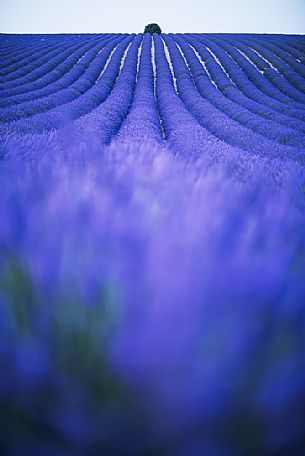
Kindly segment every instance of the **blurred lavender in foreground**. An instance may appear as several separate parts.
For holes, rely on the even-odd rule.
[[[4,151],[11,159],[2,162],[0,170],[0,334],[0,451],[11,455],[122,454],[207,454],[211,455],[283,453],[299,451],[305,443],[305,337],[305,263],[304,171],[301,166],[287,160],[272,160],[232,150],[230,155],[217,146],[197,160],[184,161],[163,146],[115,144],[101,152],[91,143],[69,144],[70,136],[58,138],[51,133],[43,147],[45,158],[36,159],[41,144],[34,138],[31,146],[15,138],[6,140]]]

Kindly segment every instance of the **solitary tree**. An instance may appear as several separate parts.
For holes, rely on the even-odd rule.
[[[152,23],[147,25],[146,26],[144,32],[145,33],[150,33],[152,35],[154,33],[161,34],[161,29],[158,24],[154,23]]]

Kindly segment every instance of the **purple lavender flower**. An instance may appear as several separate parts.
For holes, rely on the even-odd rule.
[[[0,87],[4,89],[1,96],[0,207],[0,451],[9,454],[225,454],[297,453],[304,445],[305,323],[304,111],[301,107],[302,91],[299,85],[303,72],[299,58],[301,42],[290,36],[278,38],[188,34],[134,35],[110,34],[60,37],[12,36],[2,40]],[[262,73],[266,61],[282,75],[275,79]]]

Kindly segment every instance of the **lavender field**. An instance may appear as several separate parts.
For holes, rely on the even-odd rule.
[[[120,34],[0,35],[0,454],[12,456],[137,455],[219,456],[236,455],[302,455],[305,445],[305,35],[209,34]]]

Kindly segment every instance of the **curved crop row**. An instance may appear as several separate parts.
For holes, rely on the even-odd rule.
[[[156,85],[159,108],[168,144],[171,147],[180,154],[186,157],[196,157],[205,153],[205,151],[216,149],[230,153],[230,146],[217,138],[201,125],[190,113],[183,102],[179,97],[176,92],[173,79],[168,60],[167,60],[162,39],[158,35],[154,35],[156,68],[157,74],[157,85]]]
[[[172,57],[173,67],[176,79],[179,94],[185,105],[199,123],[214,135],[227,143],[247,151],[265,155],[268,150],[270,155],[287,157],[291,156],[294,158],[300,156],[300,150],[282,146],[274,141],[270,140],[250,129],[245,127],[225,114],[219,109],[220,105],[215,97],[213,103],[202,97],[196,88],[191,78],[185,62],[173,40],[169,37],[163,36],[169,48]],[[243,111],[234,107],[237,115],[244,115]],[[256,122],[260,123],[260,117],[257,117]]]
[[[302,134],[287,126],[287,118],[282,118],[279,114],[275,119],[270,118],[266,115],[265,108],[257,109],[257,104],[246,99],[240,91],[236,87],[231,85],[229,79],[216,62],[214,69],[210,74],[214,76],[214,80],[220,90],[225,88],[225,91],[219,90],[214,86],[192,48],[187,43],[183,38],[176,36],[174,39],[180,47],[184,54],[192,75],[194,81],[201,95],[221,111],[234,120],[258,133],[268,138],[276,140],[280,144],[284,144],[296,146],[305,145],[304,136],[305,126],[301,123],[297,126],[302,132]],[[208,68],[208,62],[206,64]]]
[[[44,61],[38,67],[32,68],[31,67],[27,73],[23,68],[20,75],[7,82],[4,86],[5,88],[2,92],[2,96],[8,96],[20,93],[20,89],[26,91],[31,84],[35,87],[35,82],[46,74],[56,78],[58,69],[65,64],[69,66],[69,60],[73,59],[73,54],[78,52],[79,54],[77,58],[80,58],[92,45],[89,40],[82,43],[78,43],[65,49],[60,51],[56,50],[55,55],[44,57]],[[13,89],[18,88],[17,91]],[[96,39],[92,42],[95,43]]]
[[[253,41],[246,37],[237,37],[237,41],[246,43],[250,48],[250,46],[264,58],[270,62],[290,83],[304,93],[304,83],[303,79],[305,76],[305,70],[304,65],[299,62],[297,56],[291,54],[287,48],[283,50],[282,46],[266,41],[262,42],[254,37]]]
[[[105,48],[103,53],[99,54],[99,61],[94,65],[90,65],[86,74],[78,81],[67,89],[62,90],[51,96],[37,101],[26,103],[25,106],[17,105],[15,116],[20,117],[26,116],[31,117],[9,123],[7,128],[4,126],[0,131],[9,133],[14,131],[25,132],[40,132],[59,128],[65,124],[91,111],[106,99],[114,86],[120,70],[121,61],[128,44],[132,42],[134,36],[130,35],[122,39],[118,38],[119,42],[103,74],[103,77],[99,79],[100,74],[110,54],[116,43],[111,42]]]
[[[122,124],[128,115],[132,103],[134,90],[136,83],[136,74],[138,55],[138,49],[142,40],[142,34],[138,34],[133,39],[128,49],[122,65],[121,71],[114,87],[110,94],[105,101],[87,114],[74,122],[74,126],[79,133],[91,137],[96,137],[100,144],[106,144],[110,142],[112,138],[116,136]]]
[[[245,73],[248,79],[261,91],[273,99],[278,101],[284,104],[284,106],[290,105],[303,111],[304,106],[301,101],[295,100],[274,84],[272,78],[267,78],[264,72],[271,70],[277,72],[264,60],[248,46],[244,46],[242,50],[237,49],[235,40],[232,38],[224,42],[224,38],[213,37],[209,38],[205,37],[204,42],[213,49],[217,49],[222,51],[222,47],[232,57]],[[258,67],[254,63],[251,59],[255,59],[257,63]],[[242,49],[242,44],[238,46]],[[199,41],[203,42],[202,39]]]
[[[151,142],[162,143],[163,139],[156,99],[154,93],[154,77],[152,61],[152,37],[148,34],[144,34],[141,50],[137,81],[131,109],[126,119],[118,133],[115,139],[120,142]]]
[[[59,36],[48,41],[32,40],[33,44],[22,60],[24,67],[11,72],[14,62],[9,62],[6,82],[3,86],[0,102],[1,136],[7,136],[15,133],[39,133],[60,128],[71,121],[77,130],[94,132],[102,144],[111,141],[125,142],[149,140],[163,143],[165,138],[168,145],[177,151],[188,155],[190,150],[196,155],[201,155],[209,143],[221,148],[231,147],[264,156],[288,158],[303,160],[305,123],[305,113],[301,90],[296,87],[303,81],[302,63],[295,57],[300,54],[301,40],[294,37],[244,35],[198,34],[172,34],[159,36],[115,34]],[[277,82],[266,74],[277,73]],[[6,54],[7,61],[13,50],[8,47]],[[22,46],[15,51],[17,56],[22,54]]]
[[[121,37],[116,39],[104,41],[95,45],[94,47],[90,47],[88,51],[83,55],[84,49],[80,50],[77,54],[69,58],[57,67],[56,72],[47,73],[38,80],[33,83],[26,84],[14,90],[14,95],[7,97],[0,101],[1,108],[16,105],[26,101],[31,101],[46,96],[70,86],[86,72],[91,71],[95,66],[95,61],[99,63],[103,62],[103,57],[96,57],[104,51],[108,43],[112,43],[115,45],[124,37]]]
[[[177,35],[178,40],[182,38],[188,42],[193,50],[197,52],[198,58],[205,59],[200,61],[200,66],[197,70],[201,73],[207,74],[207,78],[212,81],[222,95],[250,111],[263,117],[269,120],[275,121],[282,125],[304,132],[305,124],[298,119],[292,118],[285,114],[277,111],[268,106],[264,102],[264,97],[255,97],[256,90],[251,98],[250,91],[251,83],[241,71],[239,67],[234,63],[226,53],[215,54],[221,59],[222,66],[221,67],[208,51],[198,46],[198,42],[194,38]],[[207,71],[204,70],[206,66]]]
[[[37,44],[32,46],[28,52],[24,52],[16,53],[13,58],[7,59],[2,62],[3,67],[1,75],[1,81],[5,82],[6,77],[10,78],[12,73],[20,71],[22,76],[22,71],[26,65],[35,65],[34,58],[36,62],[42,59],[49,58],[54,52],[54,55],[62,50],[63,48],[72,46],[77,44],[80,40],[78,37],[73,39],[59,41],[58,39],[58,43],[54,43],[42,46]],[[83,36],[80,41],[86,41],[89,39]]]
[[[244,55],[237,50],[234,46],[223,40],[220,41],[219,38],[211,37],[208,42],[208,45],[223,63],[235,84],[239,87],[244,94],[250,98],[279,112],[300,120],[305,121],[304,107],[293,100],[286,96],[272,85],[249,61]],[[202,52],[202,46],[198,43],[196,47],[199,53]],[[199,36],[200,44],[202,41]],[[225,59],[228,55],[229,60]],[[229,65],[226,64],[228,61]]]
[[[239,48],[243,48],[243,50],[255,63],[258,69],[262,70],[264,74],[270,82],[272,84],[285,95],[299,103],[305,103],[305,98],[302,86],[304,87],[304,82],[301,76],[297,74],[297,72],[292,70],[287,63],[285,63],[270,51],[266,48],[267,44],[263,45],[257,44],[255,40],[251,40],[251,48],[245,39],[238,39],[233,42]],[[242,46],[244,42],[246,46]]]

